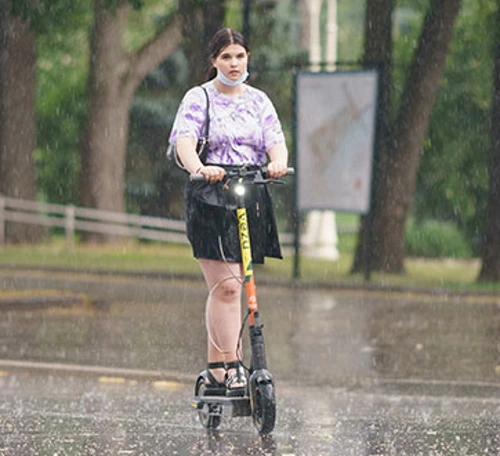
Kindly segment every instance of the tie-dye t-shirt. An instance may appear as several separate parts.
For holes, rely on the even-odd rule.
[[[217,91],[212,80],[203,85],[208,92],[210,103],[209,150],[207,157],[207,163],[230,165],[243,165],[247,164],[262,165],[266,162],[266,151],[276,144],[285,142],[282,127],[273,104],[264,92],[246,84],[243,93],[237,97],[229,97]],[[182,100],[177,113],[169,140],[169,144],[175,144],[176,139],[180,137],[189,137],[197,139],[204,135],[206,111],[206,95],[200,87],[194,87],[187,92]]]

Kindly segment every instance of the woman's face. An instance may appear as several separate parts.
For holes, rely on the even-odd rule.
[[[212,59],[212,65],[220,72],[229,79],[236,81],[244,74],[247,68],[248,60],[248,54],[244,47],[238,44],[231,44],[224,48],[223,48],[216,58]]]

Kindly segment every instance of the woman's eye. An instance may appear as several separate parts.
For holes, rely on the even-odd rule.
[[[227,55],[225,54],[221,56],[222,61],[223,60],[229,60],[233,58],[231,55]],[[242,54],[238,54],[234,57],[237,59],[241,60],[245,59],[245,55],[243,52]]]

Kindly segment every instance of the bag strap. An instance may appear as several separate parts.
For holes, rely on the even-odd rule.
[[[208,92],[205,87],[201,86],[200,86],[204,92],[205,93],[206,101],[206,113],[205,126],[205,130],[204,134],[205,140],[208,140],[209,134],[209,130],[210,120],[209,111],[210,105]]]
[[[208,92],[204,86],[200,86],[205,94],[207,104],[206,105],[206,110],[205,127],[204,136],[197,141],[202,143],[201,149],[203,149],[206,143],[208,142],[209,128],[210,121],[209,110],[210,105]],[[185,169],[178,156],[174,148],[174,152],[173,154],[176,165],[180,168],[184,170]]]

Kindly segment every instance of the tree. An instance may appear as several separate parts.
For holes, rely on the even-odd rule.
[[[391,68],[392,64],[393,42],[392,36],[393,24],[394,0],[368,0],[366,5],[365,22],[365,36],[363,62],[369,66],[376,66],[379,71],[379,102],[377,123],[379,130],[375,147],[379,152],[379,156],[386,152],[391,129],[390,119],[392,75]],[[371,252],[367,251],[371,245],[367,237],[372,225],[373,218],[376,208],[372,207],[370,214],[362,217],[359,238],[352,269],[354,273],[365,268],[365,262],[369,260],[368,256]],[[378,167],[375,171],[376,176],[380,176],[382,172],[381,163],[377,162]]]
[[[31,200],[35,199],[37,190],[34,157],[36,138],[35,101],[36,65],[36,35],[28,20],[14,14],[12,0],[0,0],[0,192],[11,197]],[[8,223],[6,229],[6,242],[37,242],[44,231],[34,225]]]
[[[196,85],[205,80],[209,64],[208,59],[208,44],[212,36],[224,23],[226,0],[207,1],[193,0],[184,0],[179,6],[183,22],[184,50],[191,63],[191,70],[189,75],[188,86]]]
[[[88,110],[81,144],[82,170],[80,184],[80,202],[84,206],[119,212],[125,211],[124,191],[126,148],[127,144],[129,113],[131,102],[136,89],[147,74],[161,62],[175,51],[182,41],[182,26],[180,18],[176,15],[170,16],[152,38],[135,52],[127,52],[124,35],[128,18],[132,5],[128,0],[117,0],[110,5],[108,0],[94,0],[94,21],[91,40],[89,78],[88,83]],[[91,237],[97,240],[103,237]]]
[[[444,68],[455,19],[460,8],[461,0],[432,0],[422,28],[418,43],[408,75],[397,115],[393,123],[386,151],[381,154],[375,190],[376,206],[371,215],[372,223],[373,248],[368,259],[371,269],[401,274],[404,270],[405,246],[405,230],[407,218],[410,212],[421,152],[425,140],[437,90]]]
[[[39,56],[37,50],[41,40],[59,36],[62,32],[71,28],[79,22],[86,3],[84,0],[44,0],[30,1],[0,0],[0,185],[0,192],[10,196],[33,200],[38,196],[37,173],[35,169],[36,140],[39,130],[36,106],[38,102],[36,90],[37,86]],[[44,232],[43,228],[33,225],[8,223],[7,228],[7,242],[37,242]]]
[[[487,226],[482,247],[482,265],[478,280],[491,281],[500,281],[500,212],[498,204],[500,197],[500,1],[497,1],[496,24],[495,30],[496,34],[494,58],[494,74],[493,91],[491,113],[491,141],[489,175],[489,189],[487,211]]]

